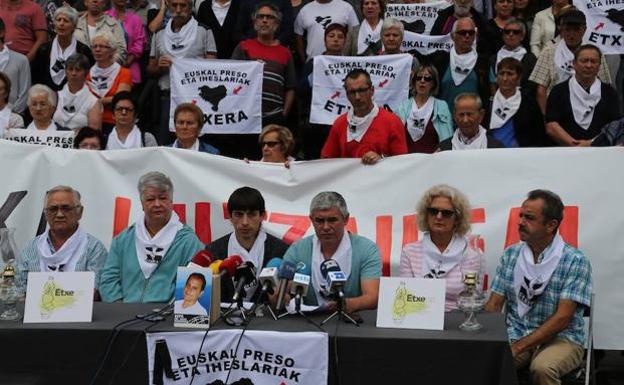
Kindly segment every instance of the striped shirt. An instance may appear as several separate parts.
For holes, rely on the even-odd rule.
[[[514,270],[523,242],[519,242],[505,250],[498,265],[495,278],[492,284],[491,291],[505,297],[508,330],[508,334],[511,341],[516,341],[527,336],[541,326],[550,317],[556,312],[559,303],[561,299],[571,300],[581,305],[590,306],[592,286],[591,267],[589,260],[581,251],[565,244],[563,254],[544,291],[523,318],[517,314],[516,295],[514,288]],[[584,345],[584,325],[583,314],[584,306],[577,306],[574,316],[567,328],[556,336],[566,339],[579,345]]]

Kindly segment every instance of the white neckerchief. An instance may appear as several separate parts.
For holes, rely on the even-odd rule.
[[[561,83],[567,80],[574,75],[575,72],[573,66],[574,54],[570,50],[567,45],[562,38],[557,44],[555,48],[554,57],[554,65],[558,75],[557,78],[557,84]]]
[[[132,149],[137,148],[143,148],[142,143],[141,132],[135,124],[134,126],[126,138],[124,143],[119,138],[116,128],[114,128],[109,136],[106,147],[106,150]]]
[[[434,107],[434,97],[430,97],[422,107],[418,107],[415,98],[412,105],[411,110],[406,122],[407,131],[414,142],[418,141],[424,134],[427,125],[433,113]]]
[[[524,47],[520,46],[517,47],[513,50],[508,50],[504,45],[498,52],[496,58],[496,62],[494,68],[494,72],[497,73],[497,68],[498,64],[503,58],[511,57],[516,59],[521,62],[527,52],[527,51]]]
[[[262,269],[264,257],[264,247],[267,236],[265,230],[261,228],[250,250],[248,252],[243,246],[242,247],[236,238],[234,231],[230,236],[228,242],[228,248],[227,252],[228,257],[234,255],[239,255],[243,260],[252,262],[258,273]]]
[[[183,58],[192,45],[197,33],[198,23],[194,17],[193,17],[177,32],[173,31],[172,27],[173,17],[169,20],[165,28],[164,37],[165,50],[172,56],[179,58]]]
[[[453,81],[456,86],[459,86],[466,78],[474,68],[476,64],[478,56],[476,51],[474,48],[470,51],[464,54],[457,54],[455,47],[452,47],[450,51],[450,70]]]
[[[505,98],[500,91],[500,89],[497,90],[493,98],[490,125],[490,129],[495,129],[502,126],[512,117],[513,117],[518,110],[522,100],[521,93],[517,87],[515,94],[509,98]]]
[[[550,245],[542,252],[543,257],[540,263],[535,264],[533,254],[530,247],[524,242],[521,247],[517,261],[514,270],[514,291],[516,294],[517,310],[519,317],[524,317],[546,288],[562,256],[565,245],[561,236],[557,234]]]
[[[449,244],[443,252],[440,252],[438,248],[431,239],[429,232],[424,232],[422,243],[424,257],[421,272],[423,278],[444,278],[448,272],[461,262],[465,255],[468,243],[464,237],[454,234]]]
[[[368,49],[370,45],[374,44],[380,40],[381,29],[382,25],[382,20],[379,20],[374,30],[372,29],[367,20],[363,20],[360,26],[358,35],[357,46],[357,54],[363,54],[366,49]]]
[[[320,241],[315,233],[312,239],[312,251],[311,268],[312,274],[311,278],[312,282],[312,287],[316,296],[317,300],[319,306],[323,306],[327,301],[318,291],[326,291],[326,280],[322,275],[320,267],[322,263],[326,260],[321,251],[321,246]],[[344,231],[341,241],[335,253],[328,259],[332,259],[337,262],[348,280],[351,272],[352,250],[350,235],[347,231]]]
[[[35,130],[52,132],[53,131],[57,131],[57,127],[54,121],[51,121],[50,125],[45,129],[43,130],[39,130],[36,125],[34,121],[33,121],[28,125],[27,130]]]
[[[10,52],[6,44],[5,43],[3,50],[0,51],[0,72],[4,72],[9,61],[10,57]]]
[[[85,233],[79,226],[76,230],[55,253],[51,249],[52,244],[49,238],[49,229],[42,234],[36,237],[37,248],[41,257],[40,260],[40,267],[42,272],[51,271],[74,271],[76,263],[84,253],[88,241],[86,231]]]
[[[354,140],[359,143],[366,132],[379,112],[379,108],[376,103],[373,103],[373,108],[368,114],[363,117],[358,117],[353,114],[353,108],[350,108],[347,113],[347,142],[354,141]]]
[[[112,87],[115,80],[121,68],[120,64],[115,61],[112,65],[106,68],[101,68],[96,64],[91,67],[90,76],[91,90],[101,98],[105,96],[109,92]]]
[[[461,130],[458,128],[456,129],[451,141],[452,143],[452,150],[459,150],[482,149],[487,149],[487,138],[486,131],[483,127],[479,126],[479,131],[476,136],[471,139],[464,138],[466,137],[461,134]]]
[[[597,77],[590,88],[589,93],[580,85],[574,76],[569,81],[570,101],[574,117],[574,119],[579,126],[586,130],[589,128],[593,119],[596,105],[600,102],[601,96],[601,82]]]
[[[88,95],[90,92],[86,84],[78,92],[74,94],[69,90],[68,84],[65,84],[58,94],[59,98],[58,106],[54,116],[55,120],[60,121],[62,126],[67,127],[69,126],[68,122],[72,120],[77,114],[82,113],[82,106],[89,101]]]
[[[69,46],[63,51],[58,41],[58,36],[54,38],[52,43],[49,66],[50,75],[53,81],[56,85],[60,85],[66,77],[65,65],[66,59],[76,52],[77,40],[72,34],[72,39]]]
[[[136,222],[135,229],[135,247],[139,264],[145,278],[148,279],[157,267],[163,260],[177,233],[183,226],[179,219],[178,215],[174,212],[172,212],[170,220],[158,233],[151,237],[145,225],[145,218],[143,214],[138,222]]]
[[[0,137],[1,139],[4,135],[5,130],[9,128],[9,125],[12,111],[9,105],[10,104],[6,104],[4,108],[0,111]]]
[[[195,143],[188,149],[194,151],[199,151],[199,144],[200,144],[198,139],[196,139]],[[177,138],[173,143],[173,147],[176,148],[182,148],[178,142]]]

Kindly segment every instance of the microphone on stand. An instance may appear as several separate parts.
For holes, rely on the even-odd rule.
[[[296,269],[296,265],[292,263],[284,260],[278,272],[279,283],[278,296],[276,310],[279,311],[284,308],[284,299],[286,292],[288,281],[291,281],[294,277]]]

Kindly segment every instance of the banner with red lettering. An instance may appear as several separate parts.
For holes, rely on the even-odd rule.
[[[617,0],[573,0],[573,4],[586,15],[586,30],[583,41],[597,46],[600,48],[603,54],[619,54],[624,53],[624,2]]]
[[[492,276],[504,248],[518,240],[518,210],[528,191],[538,188],[550,189],[561,196],[566,206],[565,216],[560,231],[566,241],[582,250],[592,262],[596,295],[595,328],[597,348],[624,349],[624,330],[618,322],[624,318],[624,297],[619,295],[624,269],[624,202],[624,178],[613,177],[613,165],[624,164],[624,151],[620,148],[582,148],[513,149],[445,152],[431,155],[417,154],[388,158],[373,166],[365,166],[356,158],[293,163],[288,169],[282,165],[244,161],[179,149],[157,148],[117,151],[67,150],[6,142],[0,145],[0,163],[5,171],[0,186],[0,206],[9,201],[0,213],[0,223],[17,228],[16,239],[19,248],[35,236],[41,216],[45,191],[60,184],[73,186],[81,192],[84,210],[80,226],[109,246],[111,238],[138,218],[142,211],[136,184],[140,176],[148,171],[159,170],[170,176],[174,185],[174,208],[183,222],[193,227],[202,242],[207,243],[232,231],[225,203],[232,192],[243,185],[260,189],[266,201],[267,219],[262,225],[268,232],[291,243],[313,232],[308,215],[310,200],[320,191],[338,191],[345,197],[351,214],[348,229],[375,241],[380,248],[385,275],[398,274],[401,248],[405,244],[420,238],[414,209],[423,192],[435,184],[447,183],[463,191],[468,197],[472,206],[472,233],[480,236],[485,253],[488,273]],[[28,191],[23,200],[8,199],[10,192]]]

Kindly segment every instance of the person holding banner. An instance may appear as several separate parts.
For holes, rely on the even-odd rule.
[[[0,72],[5,73],[11,81],[12,86],[8,97],[12,111],[21,114],[27,107],[26,103],[27,93],[31,85],[31,79],[29,62],[26,56],[9,48],[5,43],[5,26],[4,21],[0,18]]]
[[[292,155],[294,149],[295,143],[293,136],[289,129],[286,127],[274,124],[272,124],[264,127],[260,135],[259,140],[262,152],[261,162],[276,163],[283,163],[286,168],[290,168],[290,162],[296,160]]]
[[[361,158],[362,163],[369,165],[375,164],[385,156],[392,156],[406,154],[407,150],[404,126],[398,117],[385,109],[380,107],[373,101],[374,89],[370,76],[364,69],[353,69],[345,76],[344,85],[347,96],[352,108],[337,118],[331,128],[327,139],[321,153],[321,158]]]
[[[312,199],[310,206],[310,219],[314,228],[314,234],[304,238],[291,245],[284,256],[284,260],[305,268],[300,273],[311,275],[310,286],[304,301],[305,305],[318,306],[327,311],[333,311],[336,307],[336,301],[329,296],[322,270],[325,261],[333,260],[338,267],[346,276],[347,280],[343,290],[346,297],[344,311],[351,313],[361,310],[376,309],[377,305],[382,264],[378,247],[374,242],[366,238],[349,232],[346,228],[349,221],[349,214],[345,200],[339,193],[326,191],[318,194]]]
[[[31,117],[32,115],[33,120],[27,128],[28,130],[55,131],[69,131],[69,129],[61,126],[52,120],[56,109],[57,99],[56,93],[46,86],[41,84],[34,84],[28,92],[27,104]]]
[[[385,13],[385,0],[363,0],[360,4],[360,8],[364,18],[360,24],[349,28],[345,46],[345,56],[371,56],[376,54],[382,50],[381,37],[382,24]]]
[[[574,54],[574,75],[567,81],[555,86],[549,96],[545,117],[547,134],[557,143],[564,146],[589,146],[594,138],[600,134],[602,127],[611,122],[620,119],[621,115],[620,101],[616,90],[608,84],[603,83],[598,77],[602,56],[600,49],[594,45],[588,44],[579,47]]]
[[[95,285],[96,293],[99,286],[101,269],[107,257],[107,251],[102,242],[80,227],[79,222],[82,217],[84,208],[81,204],[81,196],[79,192],[71,187],[59,185],[46,192],[43,211],[47,225],[46,230],[27,243],[20,253],[16,261],[16,283],[25,289],[28,272],[56,272],[91,271],[95,273]]]
[[[404,245],[401,254],[399,276],[421,278],[444,279],[446,288],[445,312],[457,309],[457,301],[458,295],[464,288],[462,271],[475,271],[482,276],[485,267],[483,254],[468,235],[470,231],[470,215],[471,211],[468,199],[462,192],[448,185],[437,185],[428,189],[419,200],[416,210],[419,229],[424,232],[422,240]]]
[[[438,92],[439,78],[436,68],[429,64],[423,64],[412,79],[412,89],[415,95],[401,104],[396,113],[405,126],[408,153],[434,153],[438,148],[440,143],[453,135],[453,121],[448,106],[445,101],[435,98]]]
[[[197,105],[190,103],[182,103],[175,108],[174,115],[174,122],[176,139],[170,147],[192,150],[217,155],[221,154],[219,150],[209,144],[199,140],[199,135],[203,124],[204,116],[202,111]]]
[[[24,122],[22,117],[12,111],[8,102],[11,86],[11,82],[8,76],[4,73],[0,71],[0,138],[3,138],[5,130],[9,130],[15,128],[24,128]]]
[[[116,94],[113,98],[112,105],[115,124],[106,142],[106,150],[115,150],[130,149],[148,147],[158,147],[155,137],[151,133],[141,131],[136,124],[136,105],[131,93],[127,91],[123,91]]]
[[[589,259],[579,250],[566,243],[558,232],[564,213],[564,206],[559,196],[549,190],[532,190],[522,204],[518,228],[521,241],[507,248],[502,255],[491,288],[491,296],[485,307],[487,311],[500,313],[505,308],[507,329],[516,368],[529,367],[533,384],[540,385],[561,384],[560,377],[582,365],[585,337],[583,314],[584,307],[590,306],[592,287],[592,269]]]
[[[173,185],[168,176],[156,171],[142,175],[138,183],[138,188],[144,213],[135,223],[112,239],[109,255],[101,272],[100,291],[103,301],[110,302],[167,302],[172,298],[175,288],[177,267],[188,265],[195,253],[203,249],[203,245],[190,227],[182,223],[173,209]]]

